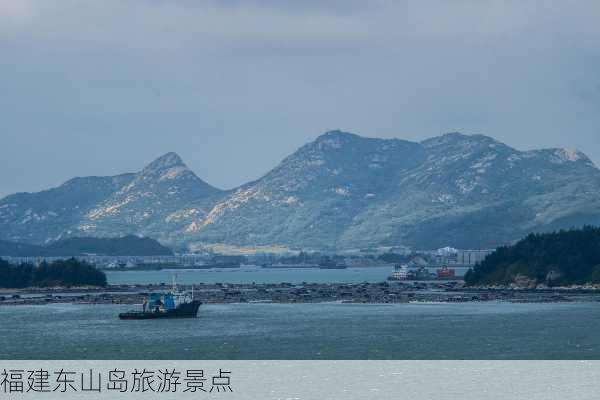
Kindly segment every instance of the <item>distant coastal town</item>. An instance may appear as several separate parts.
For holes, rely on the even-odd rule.
[[[61,255],[44,256],[40,255],[6,256],[0,255],[1,258],[12,264],[26,264],[38,265],[44,262],[50,262],[70,258],[87,263],[103,270],[138,270],[183,269],[238,268],[244,265],[253,265],[265,268],[313,268],[330,269],[392,266],[405,263],[415,269],[420,268],[435,269],[445,267],[452,269],[469,269],[482,261],[494,250],[459,250],[448,247],[431,251],[372,252],[365,254],[342,254],[298,251],[287,254],[278,254],[260,253],[251,255],[197,254],[148,255],[103,255],[99,254]]]
[[[140,279],[153,271],[165,270],[169,275],[197,271],[212,271],[226,281],[222,282],[204,282],[200,274],[187,288],[196,290],[197,296],[205,303],[265,302],[296,303],[319,302],[375,303],[503,301],[521,302],[598,301],[600,297],[600,262],[597,258],[597,245],[600,241],[600,228],[585,227],[580,229],[543,234],[532,234],[515,244],[495,250],[461,250],[448,247],[432,251],[367,253],[363,254],[329,254],[300,251],[288,254],[227,255],[223,254],[180,254],[141,256],[82,254],[71,256],[0,256],[0,304],[44,304],[50,302],[65,302],[127,304],[139,302],[141,297],[167,288],[168,282],[143,283]],[[386,275],[378,275],[369,281],[343,282],[356,271],[382,270]],[[117,274],[131,271],[132,281],[127,283],[111,282],[106,279],[106,273]],[[338,275],[327,276],[319,282],[311,282],[312,276],[307,274],[313,270],[330,270]],[[243,282],[226,280],[225,271],[249,272]],[[274,275],[278,281],[261,282],[257,270]],[[290,271],[299,271],[303,281],[288,281]]]

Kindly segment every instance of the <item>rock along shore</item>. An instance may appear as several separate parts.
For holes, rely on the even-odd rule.
[[[260,302],[281,303],[319,303],[323,302],[368,303],[451,302],[476,302],[489,301],[526,302],[553,302],[600,301],[600,289],[582,287],[529,289],[498,287],[485,287],[467,288],[462,281],[429,281],[423,282],[394,281],[378,283],[314,283],[292,284],[288,283],[266,284],[247,283],[241,284],[194,284],[194,297],[204,303],[214,304]],[[169,290],[169,286],[164,284],[155,285],[137,284],[135,285],[111,285],[103,287],[4,289],[0,290],[0,305],[33,305],[59,303],[92,304],[140,304],[145,296],[153,292],[164,292]],[[179,285],[179,290],[192,291],[191,285]]]

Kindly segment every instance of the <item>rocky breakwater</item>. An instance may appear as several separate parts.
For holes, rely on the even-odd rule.
[[[193,287],[195,298],[207,304],[246,303],[258,302],[281,303],[316,303],[329,302],[352,303],[391,303],[505,301],[510,302],[557,302],[580,301],[600,301],[600,291],[594,287],[536,288],[518,288],[507,286],[483,287],[465,287],[463,282],[458,281],[440,282],[416,282],[354,283],[309,283],[295,284],[287,283],[265,284],[248,283],[244,284],[198,284]],[[106,288],[81,287],[77,288],[27,289],[3,290],[0,294],[0,305],[35,305],[57,303],[95,304],[140,304],[143,298],[154,292],[164,292],[169,290],[169,286],[164,284],[157,285],[112,285]],[[181,290],[192,291],[191,285],[180,285]]]

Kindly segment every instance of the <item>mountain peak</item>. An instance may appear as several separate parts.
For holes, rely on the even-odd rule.
[[[589,158],[582,152],[576,149],[570,149],[562,148],[557,151],[558,155],[559,155],[567,161],[571,161],[573,162],[582,160],[585,161],[589,161]]]
[[[491,137],[480,134],[465,134],[458,132],[452,132],[427,139],[421,142],[422,145],[428,148],[443,146],[454,145],[462,143],[468,143],[471,145],[502,145],[504,144]]]
[[[339,130],[333,130],[325,133],[319,136],[315,141],[310,143],[309,146],[315,146],[321,150],[330,149],[338,149],[346,144],[358,139],[362,139],[362,137],[358,135],[346,132]]]
[[[170,152],[161,156],[153,161],[137,174],[137,181],[141,180],[143,181],[149,179],[157,179],[160,181],[176,179],[183,176],[187,176],[193,173],[176,153]],[[136,183],[134,181],[130,187]]]
[[[552,149],[534,150],[529,153],[545,154],[549,158],[551,162],[555,164],[572,163],[580,163],[588,165],[597,168],[593,162],[586,154],[581,151],[576,149],[556,148],[550,148]]]
[[[361,137],[355,134],[339,130],[332,130],[326,132],[318,137],[317,140],[321,139],[334,138],[356,138]]]
[[[156,159],[147,166],[146,169],[152,169],[152,170],[169,168],[177,166],[185,166],[185,164],[181,158],[177,153],[173,152],[169,152],[161,156]]]
[[[315,143],[332,142],[330,141],[343,143],[352,141],[356,140],[365,139],[365,138],[356,134],[343,131],[339,130],[331,130],[333,131],[328,131],[317,137],[317,139],[313,142]]]
[[[182,172],[188,170],[188,168],[179,155],[173,152],[169,152],[161,156],[153,161],[144,168],[141,175],[145,175],[161,173],[170,170]]]

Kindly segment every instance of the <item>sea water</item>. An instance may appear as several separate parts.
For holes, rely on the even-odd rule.
[[[264,268],[252,266],[245,266],[240,268],[200,269],[192,269],[133,271],[106,271],[109,284],[138,284],[170,283],[173,275],[177,274],[177,282],[184,284],[205,283],[279,283],[283,282],[296,283],[308,282],[313,283],[354,283],[367,282],[371,283],[385,281],[393,271],[393,267],[363,267],[340,269],[294,268]],[[458,276],[464,275],[466,268],[457,268],[456,272]],[[430,270],[435,273],[435,268]]]
[[[132,307],[125,305],[85,305],[55,304],[39,306],[0,306],[0,359],[544,359],[600,359],[600,303],[515,304],[491,302],[487,303],[366,305],[362,304],[248,304],[202,305],[196,319],[121,321],[116,315]]]

